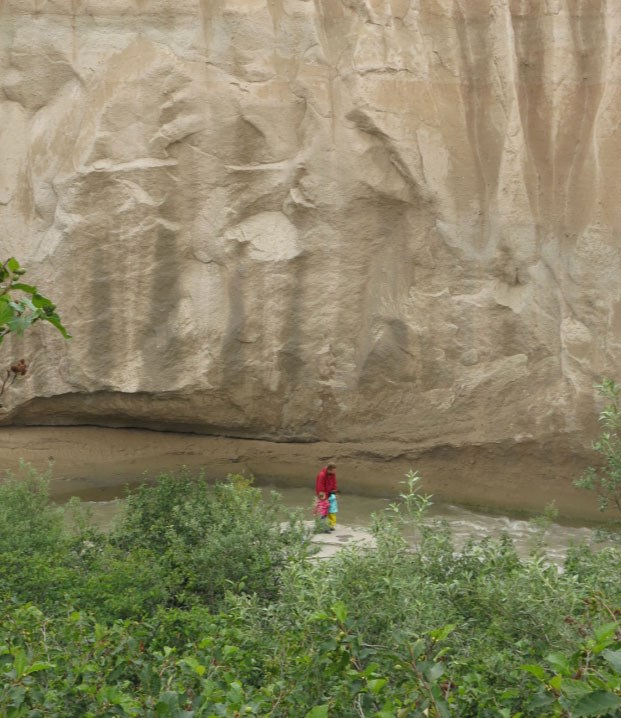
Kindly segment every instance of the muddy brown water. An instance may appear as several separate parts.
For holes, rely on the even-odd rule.
[[[134,486],[159,473],[175,471],[184,465],[192,471],[203,469],[210,480],[223,479],[229,472],[256,476],[256,484],[265,490],[276,489],[287,507],[311,511],[314,477],[318,468],[327,461],[336,458],[340,485],[343,491],[340,502],[339,523],[354,527],[369,527],[373,513],[383,509],[398,496],[405,471],[416,466],[384,461],[370,461],[363,465],[347,458],[346,450],[330,444],[289,444],[138,430],[91,427],[23,427],[0,429],[0,466],[16,471],[20,460],[26,460],[39,470],[52,466],[51,492],[60,503],[74,495],[78,496],[92,508],[95,520],[102,526],[108,525],[118,508],[127,486]],[[470,504],[481,504],[488,498],[492,510],[478,510],[444,500],[436,501],[429,514],[430,518],[443,518],[450,524],[457,546],[469,537],[497,536],[506,531],[513,539],[522,554],[530,550],[539,530],[535,524],[515,512],[516,505],[513,499],[508,503],[506,512],[498,509],[503,506],[503,486],[499,481],[493,490],[488,487],[485,493],[465,494]],[[584,519],[574,518],[568,523],[553,524],[546,533],[547,553],[554,559],[560,559],[571,542],[587,540],[593,535],[589,523],[594,512],[586,511]],[[550,498],[545,492],[538,496],[530,493],[524,509],[544,508]],[[423,477],[423,493],[435,493],[433,483]],[[580,499],[584,505],[596,503],[591,495],[581,494]],[[377,481],[358,480],[363,475],[376,477]]]

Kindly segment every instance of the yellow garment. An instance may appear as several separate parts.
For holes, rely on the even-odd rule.
[[[336,527],[337,517],[335,513],[328,513],[327,518],[328,516],[328,521],[331,528],[332,528]]]

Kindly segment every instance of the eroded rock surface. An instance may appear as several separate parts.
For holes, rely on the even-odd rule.
[[[456,453],[456,479],[467,479],[473,447],[498,455],[488,471],[516,477],[526,469],[554,477],[546,458],[565,449],[581,454],[591,439],[595,410],[592,383],[604,373],[618,376],[621,357],[620,191],[621,187],[621,5],[599,0],[2,0],[0,15],[0,249],[29,267],[29,278],[52,295],[75,338],[68,344],[45,330],[2,351],[23,354],[32,364],[31,376],[7,396],[4,423],[136,426],[285,441],[378,442]],[[512,466],[505,466],[502,447],[511,447]],[[523,443],[525,465],[513,466]]]

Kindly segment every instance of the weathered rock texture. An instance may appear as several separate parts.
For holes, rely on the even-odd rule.
[[[595,410],[592,382],[605,373],[618,376],[621,357],[621,130],[621,5],[611,0],[0,0],[0,249],[30,267],[29,277],[54,297],[75,338],[69,344],[42,329],[21,345],[3,346],[5,354],[23,353],[32,363],[32,375],[8,396],[4,422],[150,427],[284,441],[393,442],[404,447],[455,452],[455,482],[472,471],[459,460],[475,447],[498,453],[490,471],[500,477],[525,470],[553,478],[548,451],[582,451],[591,438]],[[504,467],[503,447],[510,447],[512,465]]]

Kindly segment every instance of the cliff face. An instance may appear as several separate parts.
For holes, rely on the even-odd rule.
[[[621,5],[605,0],[1,0],[0,13],[0,249],[29,267],[28,277],[53,297],[74,338],[69,344],[45,330],[2,351],[27,356],[32,375],[8,396],[4,423],[86,423],[163,428],[278,440],[389,441],[412,447],[534,444],[562,446],[574,435],[587,444],[595,410],[592,383],[604,373],[618,377],[621,357],[621,130]]]

